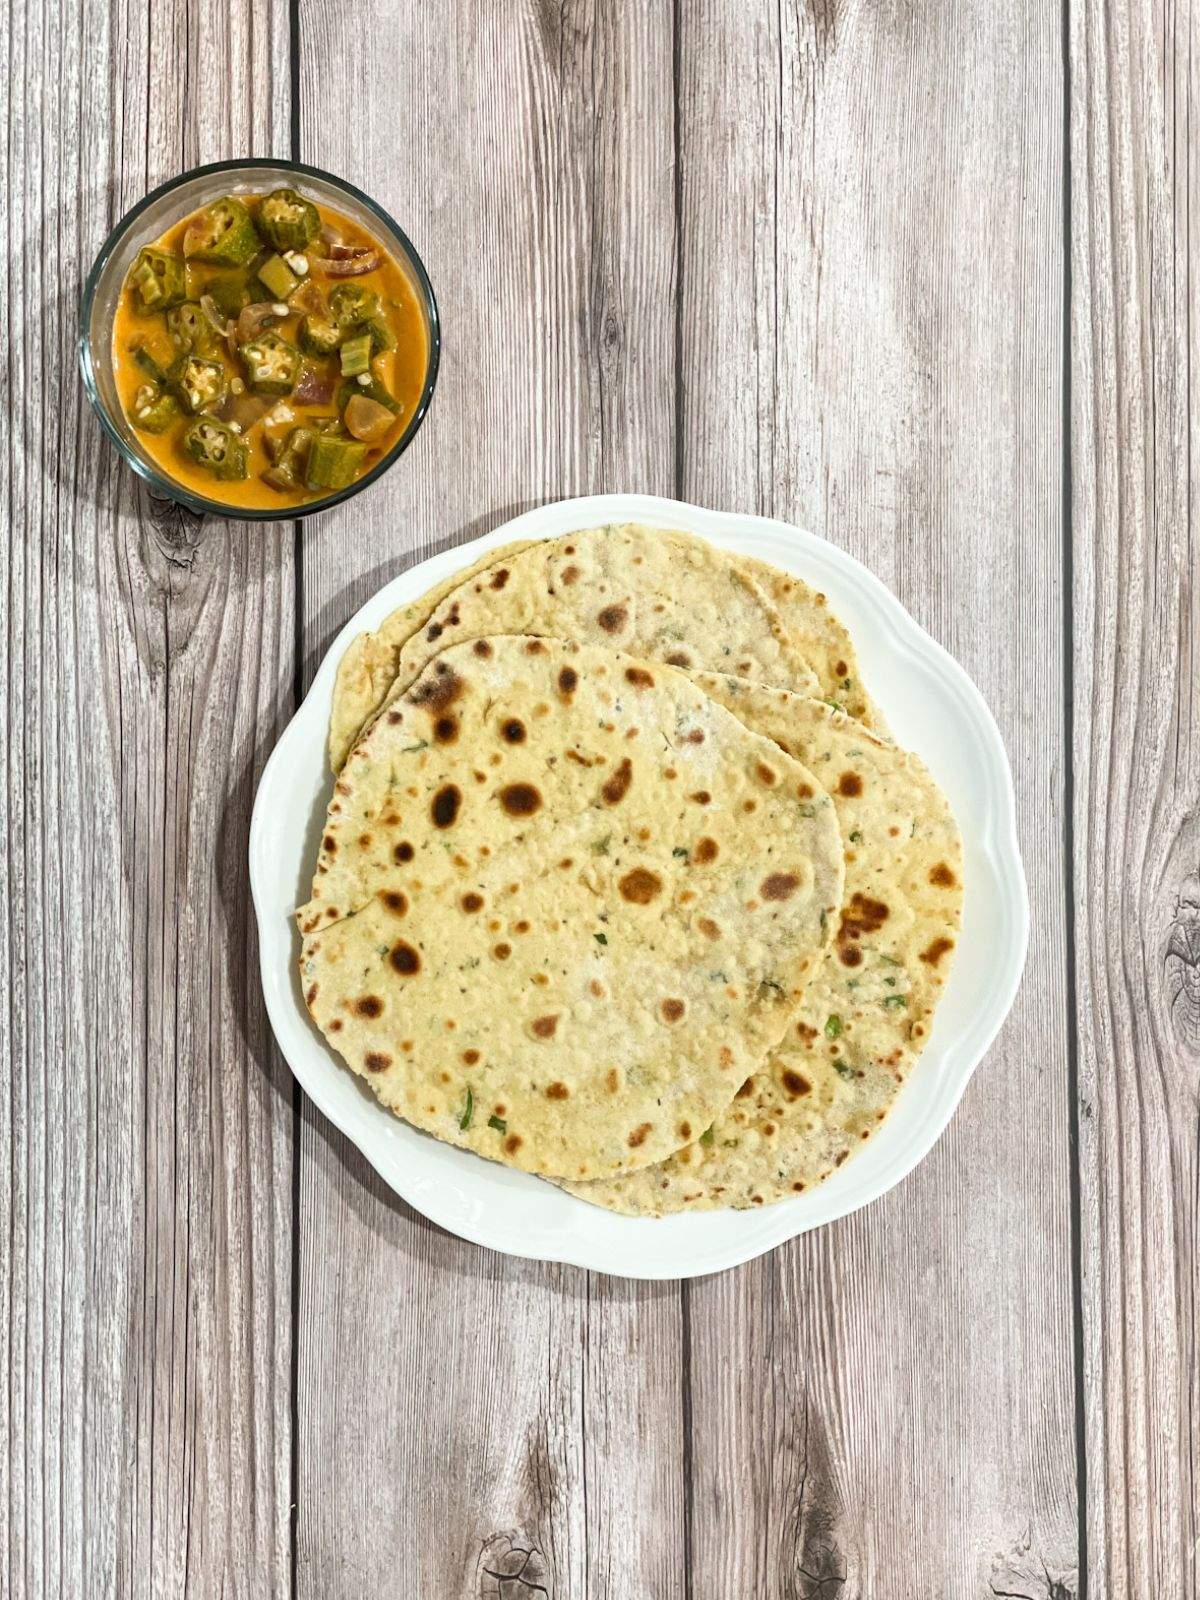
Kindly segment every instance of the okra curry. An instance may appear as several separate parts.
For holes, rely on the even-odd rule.
[[[166,476],[204,497],[235,507],[277,509],[323,497],[361,478],[390,450],[404,430],[420,400],[429,356],[427,332],[413,287],[403,269],[371,235],[349,218],[286,187],[262,196],[228,195],[180,220],[139,253],[126,279],[114,322],[113,363],[121,404],[144,449]]]

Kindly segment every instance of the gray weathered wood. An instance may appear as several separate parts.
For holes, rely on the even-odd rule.
[[[0,588],[6,709],[0,751],[7,842],[0,856],[0,1047],[6,1067],[0,1119],[0,1589],[11,1600],[286,1593],[288,1585],[291,1087],[268,1041],[257,982],[245,863],[246,824],[257,771],[290,701],[293,656],[291,531],[205,525],[148,500],[105,442],[81,392],[74,354],[77,287],[113,221],[149,187],[194,161],[284,145],[287,132],[286,6],[232,4],[216,15],[181,4],[31,3],[13,9],[0,37],[1,159],[7,238],[4,301],[6,580]]]
[[[672,37],[661,9],[588,4],[398,6],[379,0],[351,7],[301,0],[302,99],[326,112],[304,118],[304,157],[363,183],[410,232],[435,282],[446,329],[445,359],[432,413],[407,458],[370,496],[310,526],[304,545],[305,648],[310,671],[334,631],[367,595],[416,557],[478,533],[542,498],[634,485],[665,493],[673,487],[674,239]],[[382,1190],[355,1151],[310,1112],[304,1116],[299,1323],[299,1595],[487,1596],[525,1561],[511,1549],[536,1551],[522,1575],[560,1597],[684,1594],[679,1289],[624,1286],[567,1269],[507,1262],[439,1234]]]
[[[4,294],[6,582],[0,586],[5,844],[0,860],[0,1472],[0,1593],[15,1600],[141,1596],[463,1597],[845,1600],[1010,1593],[1040,1600],[1198,1596],[1196,1115],[1200,1020],[1194,379],[1197,339],[1192,108],[1200,82],[1196,0],[1150,5],[680,1],[674,5],[298,0],[302,156],[355,178],[410,229],[437,283],[448,339],[440,393],[410,456],[379,488],[305,529],[299,573],[292,530],[200,523],[146,497],[103,441],[74,377],[74,291],[111,222],[148,187],[195,161],[289,149],[289,18],[285,4],[18,0],[0,37],[0,175],[10,267]],[[866,560],[982,683],[1013,754],[1036,933],[1015,1014],[933,1157],[870,1211],[716,1280],[643,1288],[495,1257],[442,1235],[398,1202],[295,1092],[270,1042],[259,995],[244,849],[256,774],[290,707],[298,651],[308,676],[345,616],[399,567],[548,497],[632,487],[807,523]],[[1070,116],[1072,436],[1063,440],[1064,135]],[[1080,1320],[1072,1316],[1072,1126],[1078,1127]],[[1085,1473],[1078,1473],[1074,1338],[1082,1342]],[[1078,1096],[1070,1099],[1069,1021],[1078,1031]],[[1081,1476],[1089,1575],[1077,1571]],[[1061,844],[1073,800],[1073,876]],[[1075,994],[1067,955],[1074,895]]]
[[[1193,231],[1200,193],[1196,107],[1200,105],[1200,12],[1194,4],[1113,8],[1083,0],[1071,9],[1071,80],[1075,762],[1074,857],[1078,920],[1079,1126],[1090,1589],[1107,1600],[1200,1593],[1200,1404],[1197,1093],[1200,1082],[1200,604],[1197,507],[1200,250]]]
[[[1077,1592],[1062,868],[1061,399],[1061,42],[1055,9],[1031,3],[783,7],[732,0],[685,0],[680,9],[682,488],[687,499],[782,516],[812,528],[864,559],[977,678],[998,714],[1014,764],[1036,933],[1019,1005],[944,1140],[908,1182],[866,1211],[747,1268],[691,1286],[687,1298],[692,1358],[691,1457],[697,1591],[712,1595],[925,1597],[988,1594],[988,1585],[1036,1599]]]

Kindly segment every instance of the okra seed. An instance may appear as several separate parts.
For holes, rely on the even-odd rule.
[[[244,390],[244,383],[240,378],[234,377],[231,382],[231,391],[236,394],[241,394]]]
[[[358,374],[357,381],[360,387],[369,387],[371,382],[371,375],[367,373]]]
[[[242,425],[235,421],[229,424],[230,430],[234,433],[240,435],[242,431]]]
[[[289,313],[289,308],[285,303],[277,302],[272,305],[272,311],[275,316],[282,318],[286,317]]]
[[[291,258],[291,264],[294,271],[301,275],[307,274],[308,270],[308,262],[307,257],[302,254],[294,254]]]

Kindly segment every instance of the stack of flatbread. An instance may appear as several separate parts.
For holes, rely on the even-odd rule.
[[[585,1200],[632,1215],[762,1205],[806,1191],[839,1166],[880,1124],[925,1043],[958,936],[962,895],[961,841],[947,802],[918,757],[895,746],[863,687],[851,639],[822,596],[796,578],[681,532],[619,524],[497,550],[353,642],[339,667],[329,740],[335,780],[309,902],[298,911],[303,993],[316,1026],[392,1112],[444,1141],[560,1183]]]

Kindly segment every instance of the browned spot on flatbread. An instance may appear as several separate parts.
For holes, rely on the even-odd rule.
[[[496,570],[493,574],[490,581],[490,588],[495,591],[501,591],[505,586],[509,577],[509,569],[505,567]]]
[[[562,571],[560,575],[560,581],[563,585],[568,586],[573,585],[578,579],[580,575],[580,569],[575,563],[569,563]]]
[[[399,863],[406,863],[412,861],[414,854],[414,847],[410,842],[402,841],[394,847],[393,853],[395,860]]]
[[[408,899],[402,892],[391,890],[380,891],[379,897],[386,909],[399,916],[404,915],[408,908]]]
[[[690,658],[687,653],[680,651],[674,651],[665,658],[667,664],[678,667],[687,668],[690,664]]]
[[[329,1023],[330,1031],[337,1032],[342,1031],[343,1023],[341,1019],[335,1019]]]
[[[836,661],[834,668],[835,675],[842,679],[848,675],[849,668],[847,663],[840,659]]]
[[[682,1000],[675,998],[666,998],[660,1002],[660,1011],[665,1021],[669,1023],[677,1022],[685,1013],[685,1004]]]
[[[707,864],[715,860],[719,853],[719,847],[716,841],[710,837],[704,835],[697,842],[692,854],[692,860],[699,864]]]
[[[560,670],[558,676],[558,685],[559,691],[563,698],[569,700],[577,688],[578,682],[578,673],[573,667],[563,666]]]
[[[712,796],[708,790],[700,789],[687,797],[692,801],[701,805],[707,805],[711,803]]]
[[[378,1018],[383,1012],[383,1002],[377,995],[366,995],[355,1000],[353,1008],[356,1015],[368,1018]]]
[[[767,763],[759,761],[756,766],[756,774],[760,782],[767,786],[772,786],[778,782],[778,774]]]
[[[643,1123],[631,1131],[628,1137],[628,1145],[632,1148],[637,1148],[642,1145],[653,1128],[653,1123]]]
[[[444,744],[453,742],[457,737],[459,729],[459,722],[455,715],[448,713],[438,717],[434,724],[434,737],[436,742]]]
[[[411,689],[406,697],[411,704],[422,707],[433,713],[445,712],[465,692],[465,682],[446,661],[436,661],[432,670]]]
[[[716,922],[707,917],[703,917],[698,920],[698,926],[701,932],[709,939],[715,940],[719,937],[720,931]]]
[[[522,1146],[523,1140],[519,1134],[511,1133],[506,1138],[504,1144],[504,1148],[507,1153],[511,1155],[516,1153]]]
[[[684,737],[684,742],[695,745],[702,744],[705,740],[705,735],[702,729],[696,728],[692,728]]]
[[[497,793],[503,809],[511,816],[530,816],[541,807],[541,797],[538,790],[530,783],[518,782],[506,786]]]
[[[323,846],[327,853],[332,854],[336,854],[337,848],[337,842],[332,834],[326,834],[323,841]]]
[[[848,904],[843,910],[836,938],[836,944],[839,958],[846,966],[858,966],[862,960],[862,954],[856,943],[865,935],[878,930],[889,915],[887,904],[856,891]]]
[[[569,1097],[570,1091],[566,1084],[559,1081],[555,1081],[548,1086],[545,1092],[547,1098],[557,1100],[563,1100]]]
[[[933,940],[930,944],[921,954],[920,959],[927,964],[934,966],[938,965],[942,957],[953,948],[953,940],[944,937],[940,937]]]
[[[390,711],[387,716],[388,725],[395,726],[401,723],[402,719],[402,713],[395,711]]]
[[[419,953],[405,941],[398,941],[389,954],[389,959],[395,971],[401,975],[408,976],[416,974],[420,969],[421,963]]]
[[[654,679],[651,673],[643,668],[635,666],[631,666],[625,670],[625,678],[632,685],[640,689],[654,686]]]
[[[797,787],[797,795],[800,799],[805,800],[810,799],[814,797],[814,791],[811,786],[806,782],[800,782]]]
[[[759,887],[764,901],[783,901],[791,897],[797,890],[800,880],[796,874],[780,872],[768,875]]]
[[[368,849],[372,843],[372,837],[369,833],[365,833],[359,836],[358,841],[359,846],[364,849]]]
[[[485,659],[491,657],[493,653],[493,648],[490,642],[485,639],[480,639],[475,641],[472,648],[474,653],[478,656]]]
[[[307,1006],[311,1009],[315,1001],[318,991],[317,983],[313,983],[308,990],[305,997]]]
[[[611,805],[617,804],[626,796],[632,781],[632,767],[631,762],[627,756],[619,764],[602,786],[601,792],[605,802]]]
[[[793,1098],[803,1097],[811,1092],[812,1086],[808,1078],[794,1069],[788,1068],[782,1072],[782,1081],[785,1091]]]
[[[852,798],[860,796],[863,788],[861,777],[853,772],[845,772],[840,775],[837,786],[837,793],[843,797]]]
[[[929,882],[935,886],[947,888],[954,887],[957,881],[954,873],[947,863],[939,861],[929,872]]]
[[[644,868],[634,868],[620,879],[618,887],[623,898],[630,903],[645,905],[651,902],[661,892],[662,882],[658,875]]]
[[[461,897],[460,903],[463,910],[469,913],[478,912],[484,904],[483,897],[475,891],[469,891]]]
[[[461,1058],[466,1065],[471,1066],[477,1064],[480,1058],[480,1052],[476,1049],[473,1048],[462,1051]]]
[[[597,619],[598,624],[606,633],[614,634],[622,629],[626,625],[628,618],[628,608],[620,603],[604,607],[598,614]]]
[[[511,946],[505,942],[499,942],[493,949],[493,954],[498,960],[507,960],[511,954]]]
[[[510,717],[503,722],[501,728],[501,736],[509,744],[522,744],[527,737],[526,728],[519,718]]]
[[[436,828],[444,829],[453,825],[459,814],[463,795],[457,785],[447,784],[440,789],[434,797],[430,809],[431,818]]]
[[[548,1039],[554,1037],[560,1017],[556,1014],[549,1014],[535,1019],[531,1024],[531,1031],[537,1039]]]
[[[392,1057],[386,1053],[378,1052],[368,1052],[364,1058],[364,1063],[369,1071],[376,1072],[386,1070],[392,1063]]]
[[[620,1075],[618,1069],[614,1068],[610,1068],[606,1075],[605,1081],[607,1089],[612,1093],[618,1092],[620,1085]]]
[[[734,1058],[732,1051],[726,1046],[722,1046],[718,1053],[718,1059],[719,1063],[722,1068],[727,1068],[733,1064]]]

